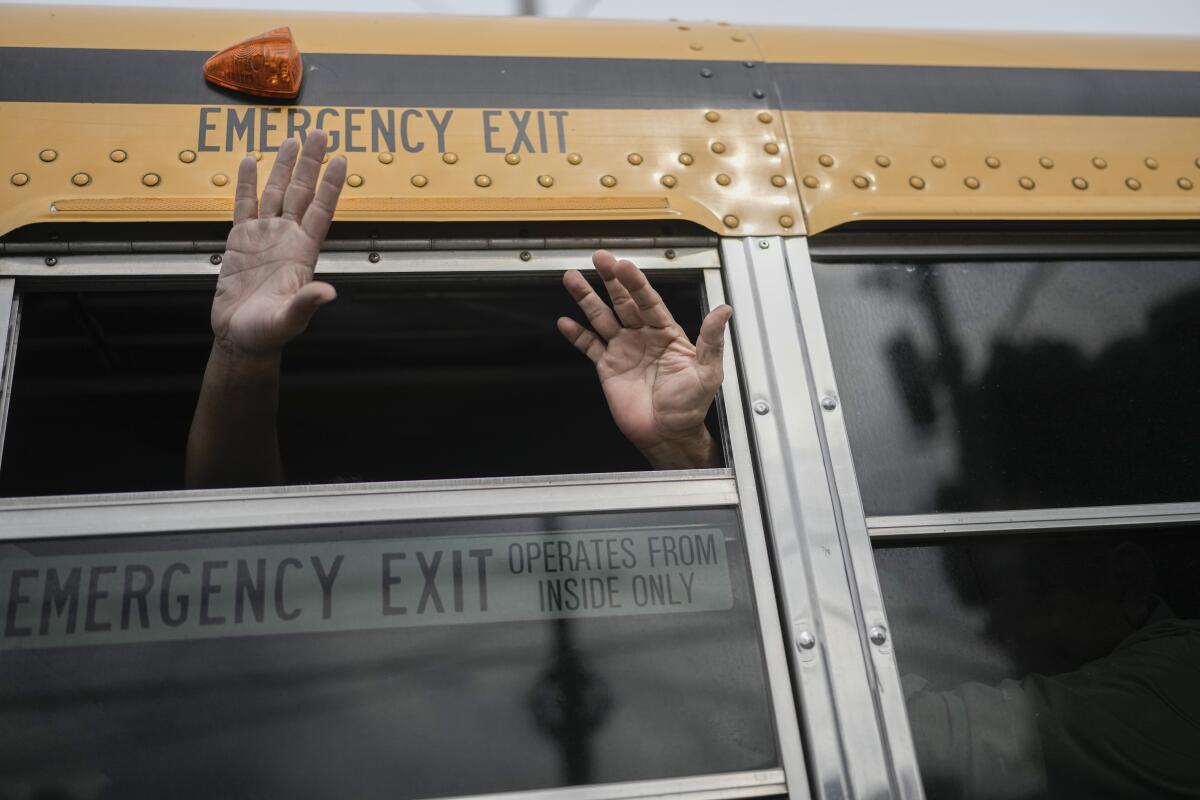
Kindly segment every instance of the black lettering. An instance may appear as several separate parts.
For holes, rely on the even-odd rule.
[[[527,110],[519,114],[515,111],[510,110],[508,113],[515,127],[515,133],[511,152],[519,153],[523,142],[529,153],[535,152],[533,144],[528,135],[526,129],[530,120],[531,112]]]
[[[646,579],[643,575],[634,575],[631,581],[631,586],[635,604],[643,608],[649,601],[649,596]]]
[[[389,108],[386,113],[386,124],[384,116],[379,110],[371,110],[371,122],[372,152],[381,152],[380,141],[381,137],[384,145],[383,151],[390,152],[395,152],[395,111]],[[405,133],[403,115],[402,117],[402,139]]]
[[[288,108],[287,117],[287,138],[292,138],[299,137],[302,143],[306,140],[307,133],[311,122],[311,115],[305,108]],[[297,118],[303,119],[298,123]]]
[[[218,561],[204,561],[202,564],[199,624],[203,626],[224,624],[226,620],[224,616],[213,616],[209,615],[210,597],[215,594],[219,594],[222,589],[220,585],[212,585],[212,571],[228,568],[228,561],[220,560]]]
[[[86,605],[84,630],[88,632],[100,632],[109,631],[113,628],[111,622],[99,622],[96,618],[97,604],[111,595],[108,591],[101,591],[99,586],[101,577],[107,574],[114,574],[118,571],[116,566],[98,566],[91,568],[89,576],[87,600]]]
[[[401,113],[400,128],[400,134],[401,144],[405,151],[411,153],[417,153],[424,149],[424,142],[417,142],[414,146],[409,139],[409,119],[412,117],[421,117],[421,112],[414,109],[406,109]]]
[[[290,557],[281,560],[276,569],[274,597],[274,605],[276,613],[281,620],[290,621],[300,616],[302,610],[298,607],[289,611],[284,606],[284,581],[286,568],[291,566],[297,569],[302,569],[303,565],[298,559]]]
[[[239,140],[246,139],[246,151],[254,151],[254,126],[256,109],[252,107],[247,107],[244,112],[244,116],[239,118],[237,108],[227,108],[227,114],[225,151],[230,152],[234,151],[234,143],[235,137]]]
[[[698,535],[696,536],[699,553],[700,561],[703,564],[709,565],[718,563],[717,545],[714,534],[709,534],[703,539]]]
[[[340,133],[337,129],[331,130],[325,123],[325,119],[330,116],[337,118],[339,113],[336,109],[324,108],[317,112],[315,123],[315,129],[327,131],[328,137],[328,143],[327,152],[332,153],[338,151]]]
[[[268,134],[277,130],[277,125],[270,122],[270,114],[280,114],[282,110],[279,106],[270,108],[261,108],[259,111],[259,124],[258,128],[259,132],[259,149],[263,152],[278,152],[278,146],[268,144]]]
[[[484,134],[485,152],[492,153],[504,153],[505,149],[501,146],[494,146],[492,143],[492,135],[500,131],[499,127],[492,124],[492,118],[501,114],[501,111],[493,110],[484,110],[482,113],[483,118]]]
[[[264,622],[265,606],[266,560],[261,558],[256,560],[256,574],[252,577],[246,560],[238,560],[235,590],[235,624],[241,624],[244,618],[245,602],[249,598],[250,606],[256,622]]]
[[[16,621],[20,605],[30,600],[32,596],[22,594],[20,588],[20,582],[27,578],[36,578],[39,570],[21,569],[12,571],[6,614],[5,637],[16,637],[32,635],[33,631],[31,627],[17,627]]]
[[[402,581],[400,577],[393,577],[391,571],[391,561],[406,559],[406,553],[399,552],[397,553],[383,553],[382,558],[383,577],[382,590],[382,613],[386,616],[407,614],[407,609],[403,606],[393,606],[391,600],[391,588],[393,584],[398,584]]]
[[[354,143],[354,134],[362,129],[362,125],[355,122],[355,118],[364,113],[364,109],[360,108],[348,108],[345,112],[345,148],[346,152],[366,152],[366,146],[356,146]]]
[[[519,543],[514,543],[509,545],[508,555],[510,572],[514,574],[519,574],[525,571],[525,565],[524,552]]]
[[[424,554],[420,552],[417,553],[417,560],[422,573],[424,583],[418,606],[417,613],[423,613],[428,600],[433,600],[436,611],[443,612],[444,608],[436,584],[436,575],[443,553],[439,550],[435,553],[432,563],[426,562]]]
[[[221,107],[202,107],[200,110],[199,122],[198,143],[197,150],[200,152],[215,152],[220,150],[220,146],[216,144],[207,144],[207,132],[216,130],[217,125],[208,121],[209,115],[213,113],[220,113]]]
[[[81,574],[81,569],[77,567],[70,570],[65,584],[60,581],[57,570],[53,568],[47,568],[42,601],[39,633],[46,636],[49,631],[52,607],[54,614],[61,616],[65,608],[67,612],[66,634],[74,633],[77,619]]]
[[[547,153],[547,145],[545,119],[544,112],[538,110],[537,117],[539,136],[539,152],[543,153]]]
[[[132,607],[135,601],[138,606],[138,616],[141,629],[149,628],[148,595],[155,582],[154,573],[150,567],[140,564],[130,564],[125,567],[122,596],[121,629],[128,630],[130,623]],[[143,577],[142,586],[135,589],[133,582],[133,577],[137,573]]]
[[[186,575],[190,574],[190,568],[184,563],[176,562],[171,564],[164,570],[160,595],[160,609],[163,620],[168,626],[177,627],[183,624],[187,619],[189,603],[189,596],[181,595],[177,598],[179,611],[178,616],[172,616],[170,609],[170,590],[172,581],[175,574],[181,574]]]
[[[453,110],[447,110],[443,119],[439,120],[433,109],[426,109],[426,114],[434,126],[437,134],[437,145],[439,153],[445,153],[445,135],[448,124],[453,114]]]
[[[471,549],[468,554],[477,560],[479,593],[480,601],[480,611],[488,611],[487,579],[486,564],[486,559],[494,554],[491,548]]]
[[[617,576],[609,576],[606,578],[609,603],[612,608],[619,608],[623,607],[621,602],[617,601],[617,596],[621,593],[617,581]]]
[[[548,112],[550,116],[555,118],[557,127],[558,141],[558,153],[566,153],[566,141],[564,119],[570,112],[558,110]]]
[[[333,561],[330,570],[326,572],[319,558],[314,555],[311,560],[323,593],[323,619],[330,619],[332,612],[332,589],[345,556],[339,554]]]
[[[463,582],[462,559],[462,552],[455,549],[452,553],[452,568],[453,590],[454,610],[457,612],[463,612]]]
[[[620,542],[622,551],[625,553],[625,557],[622,561],[622,566],[627,569],[631,569],[635,567],[637,563],[637,559],[633,549],[634,541],[628,537],[623,537]]]
[[[694,583],[695,573],[690,571],[689,573],[679,573],[680,578],[685,590],[687,599],[686,602],[690,605],[693,601],[693,594],[692,587]]]

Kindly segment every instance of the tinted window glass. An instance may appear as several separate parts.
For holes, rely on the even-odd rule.
[[[818,264],[816,269],[818,288],[867,514],[888,514],[1200,500],[1195,477],[1200,466],[1200,346],[1200,264],[1194,261],[1117,262]]]
[[[339,295],[284,352],[279,407],[280,440],[286,481],[296,484],[643,470],[649,465],[613,424],[591,363],[563,340],[554,323],[559,315],[583,318],[556,276],[478,276],[421,280],[329,276]],[[192,290],[25,293],[13,391],[0,479],[0,496],[183,489],[184,448],[212,338],[209,323],[212,286]],[[696,279],[655,275],[655,284],[682,326],[694,337],[701,319],[701,291]]]
[[[1200,789],[1200,676],[1200,544],[1194,531],[1148,537],[1137,534],[1056,536],[1037,534],[943,544],[877,547],[876,555],[926,794],[931,798],[1146,798],[1196,796]]]
[[[778,758],[740,530],[733,510],[690,511],[355,525],[319,528],[32,542],[8,546],[0,563],[4,629],[0,653],[0,796],[19,796],[30,787],[69,798],[416,798],[773,768]]]

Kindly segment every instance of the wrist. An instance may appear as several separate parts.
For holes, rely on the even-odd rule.
[[[241,379],[253,378],[257,376],[270,377],[278,375],[281,362],[281,351],[270,351],[262,353],[254,353],[238,349],[216,338],[210,352],[209,365],[223,375]]]
[[[717,444],[705,426],[701,425],[693,431],[638,448],[656,470],[713,468],[720,465],[721,459]]]

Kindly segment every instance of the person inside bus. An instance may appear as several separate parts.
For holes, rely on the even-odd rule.
[[[332,285],[312,278],[346,175],[346,161],[341,155],[332,159],[318,183],[328,136],[322,131],[313,131],[302,145],[295,139],[284,142],[259,200],[255,159],[249,155],[240,163],[232,225],[210,313],[214,337],[187,443],[186,482],[192,488],[282,484],[283,480],[276,421],[282,348],[303,332],[318,309],[336,298]],[[592,330],[564,316],[556,322],[562,335],[594,363],[614,423],[656,469],[696,468],[719,465],[719,450],[703,421],[723,378],[724,329],[733,312],[727,304],[712,310],[704,320],[694,346],[642,272],[634,264],[602,250],[593,254],[593,263],[604,282],[613,306],[604,303],[577,270],[564,274],[564,286],[586,316]]]

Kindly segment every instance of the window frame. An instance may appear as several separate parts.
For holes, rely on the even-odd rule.
[[[792,800],[806,800],[811,794],[777,610],[774,582],[750,450],[734,346],[724,350],[725,380],[717,404],[725,429],[726,469],[479,478],[464,480],[373,483],[6,498],[0,500],[0,541],[120,534],[126,535],[275,527],[290,523],[349,522],[507,516],[523,514],[727,507],[736,509],[742,531],[780,761],[779,766],[769,770],[502,793],[506,800],[612,800],[637,797],[738,798],[786,794]],[[586,263],[594,246],[618,248],[650,273],[688,272],[702,282],[702,299],[708,309],[725,302],[721,258],[715,247],[684,240],[660,250],[651,239],[597,240],[538,250],[476,249],[478,242],[463,242],[464,249],[413,249],[402,242],[365,251],[340,248],[321,254],[320,273],[356,276],[558,274]],[[63,256],[52,267],[36,252],[0,256],[0,290],[15,291],[14,308],[19,308],[21,283],[62,286],[113,282],[132,288],[144,283],[215,276],[219,269],[217,254],[196,246],[193,251],[149,255],[99,252]],[[0,390],[0,400],[7,396],[17,340],[14,333]]]

